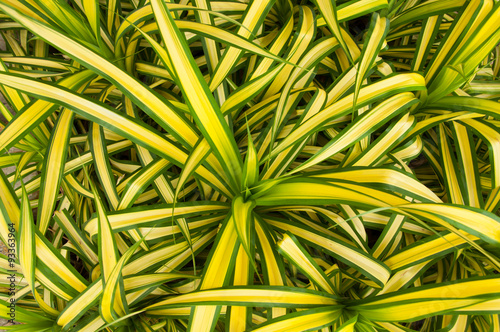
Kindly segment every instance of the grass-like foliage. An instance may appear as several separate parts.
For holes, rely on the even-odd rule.
[[[7,49],[0,52],[0,90],[9,105],[1,105],[0,168],[16,168],[9,174],[0,171],[0,237],[13,254],[0,257],[0,316],[10,318],[10,300],[15,300],[15,320],[24,324],[9,328],[18,331],[284,331],[500,331],[500,102],[500,2],[491,0],[301,0],[181,0],[0,0],[0,30]],[[10,289],[10,274],[15,274],[15,289]]]

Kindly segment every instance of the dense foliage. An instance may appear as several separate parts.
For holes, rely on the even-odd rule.
[[[88,0],[0,0],[0,31],[7,48],[0,52],[0,90],[8,104],[0,106],[5,121],[0,126],[0,168],[16,167],[12,173],[0,172],[0,238],[11,250],[9,256],[0,255],[0,316],[11,319],[10,300],[15,299],[15,321],[26,323],[9,328],[20,331],[307,331],[500,331],[500,102],[500,2],[491,0],[337,0],[242,0],[238,1]],[[10,287],[13,273],[16,287]]]

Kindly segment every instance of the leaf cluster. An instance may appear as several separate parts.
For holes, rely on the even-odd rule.
[[[500,331],[500,121],[500,2],[491,0],[376,0],[342,1],[326,0],[174,1],[152,0],[1,0],[0,5],[0,32],[6,47],[0,51],[0,91],[6,100],[0,107],[0,238],[10,251],[0,257],[0,316],[23,323],[7,329],[17,331],[322,331]],[[9,305],[15,301],[14,318]]]

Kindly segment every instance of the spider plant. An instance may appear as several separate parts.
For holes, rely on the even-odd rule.
[[[491,0],[338,0],[163,1],[158,0],[0,0],[0,30],[7,49],[0,52],[0,90],[8,104],[0,109],[5,119],[0,136],[0,168],[15,167],[12,173],[0,172],[0,238],[16,255],[0,256],[0,316],[11,319],[8,305],[15,300],[15,320],[24,324],[6,328],[19,331],[409,331],[500,331],[500,165],[500,47],[500,2]],[[10,276],[15,275],[16,288],[9,291]]]

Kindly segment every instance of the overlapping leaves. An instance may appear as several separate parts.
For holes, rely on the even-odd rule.
[[[3,0],[0,4],[0,30],[7,49],[0,51],[0,90],[4,98],[0,140],[0,202],[0,235],[5,245],[16,241],[17,257],[0,256],[0,274],[16,274],[17,320],[25,324],[11,329],[27,331],[97,331],[102,329],[128,331],[418,331],[497,331],[500,327],[499,279],[500,208],[499,136],[500,4],[491,0],[451,1],[208,1],[176,2],[132,0]],[[0,295],[2,303],[11,301],[5,289]],[[9,317],[3,304],[0,316]]]

